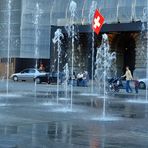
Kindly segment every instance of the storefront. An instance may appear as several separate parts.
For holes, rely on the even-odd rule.
[[[115,51],[116,53],[116,61],[117,75],[120,76],[124,73],[126,65],[127,66],[129,66],[133,74],[139,75],[137,76],[140,77],[144,77],[146,72],[145,67],[146,69],[146,48],[147,42],[146,33],[145,35],[146,31],[142,31],[142,25],[144,25],[140,22],[135,22],[131,23],[105,24],[102,29],[100,34],[99,35],[95,35],[94,40],[94,44],[95,54],[96,52],[96,48],[100,46],[101,42],[101,34],[106,33],[108,36],[109,40],[110,50],[111,52]],[[90,25],[80,25],[75,27],[77,31],[75,33],[77,37],[77,39],[75,39],[75,61],[74,63],[75,71],[87,70],[90,73],[92,65],[91,66],[92,60],[91,56],[92,44],[92,31]],[[66,62],[69,63],[69,67],[71,64],[71,54],[70,56],[71,50],[71,39],[69,38],[65,29],[65,27],[53,26],[52,27],[51,32],[52,36],[51,37],[52,39],[57,28],[61,28],[64,35],[64,39],[62,39],[62,43],[61,63],[62,63],[60,68],[62,71],[62,69]],[[56,69],[56,64],[55,59],[57,59],[57,54],[55,45],[54,45],[51,40],[51,49],[50,49],[52,57],[51,58],[51,70],[57,70]],[[63,53],[68,54],[68,55],[67,59],[62,57],[64,57]],[[94,54],[94,58],[95,60],[95,56]],[[94,64],[95,66],[95,62],[94,60]],[[54,65],[54,69],[53,68]]]

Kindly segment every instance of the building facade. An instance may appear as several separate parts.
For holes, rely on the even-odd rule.
[[[73,0],[1,0],[0,3],[0,55],[1,61],[0,65],[1,69],[1,75],[5,75],[7,60],[9,58],[11,72],[18,71],[24,68],[35,66],[35,60],[38,60],[38,63],[42,62],[49,67],[49,61],[50,63],[50,70],[56,70],[55,62],[56,56],[56,49],[52,43],[52,39],[56,28],[64,28],[69,24],[71,17],[70,5]],[[91,66],[91,45],[92,40],[91,21],[93,13],[93,9],[98,8],[105,18],[105,23],[100,33],[107,33],[109,37],[111,51],[116,51],[117,55],[117,68],[119,75],[123,73],[125,65],[129,65],[134,73],[142,73],[146,71],[147,51],[147,45],[148,39],[146,22],[148,19],[148,4],[147,0],[84,0],[75,0],[73,1],[76,5],[74,23],[77,29],[76,31],[78,38],[75,43],[75,54],[77,58],[75,64],[76,70],[82,69],[90,71],[89,70]],[[65,29],[63,29],[65,38],[62,47],[70,57],[71,46]],[[100,45],[101,35],[95,37],[95,48]],[[61,57],[63,63],[61,69],[67,60],[65,60],[64,53]],[[69,65],[71,60],[69,58]]]

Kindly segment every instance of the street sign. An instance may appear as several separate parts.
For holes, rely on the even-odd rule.
[[[97,34],[99,34],[99,33],[104,22],[104,18],[101,14],[97,8],[96,11],[95,11],[92,23],[92,27],[93,31]]]

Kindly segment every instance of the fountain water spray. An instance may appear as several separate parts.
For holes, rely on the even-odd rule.
[[[143,10],[143,16],[141,20],[142,22],[142,33],[144,33],[146,38],[148,39],[148,31],[147,33],[148,29],[148,9],[146,6]],[[146,65],[146,78],[147,79],[148,79],[148,43],[147,41],[146,48],[146,54],[147,52],[146,57],[146,63],[145,61]],[[146,101],[147,103],[148,100],[148,89],[147,80],[146,79]],[[143,43],[143,38],[142,41]]]
[[[144,25],[144,23],[146,23],[146,26],[145,27],[143,26],[144,28],[143,29],[145,30],[146,33],[146,37],[148,39],[148,32],[147,32],[148,31],[148,8],[144,8],[144,10],[143,10],[143,25]],[[146,56],[146,79],[148,79],[148,41],[146,47],[147,56]],[[146,83],[146,103],[148,101],[148,86],[147,83]],[[148,82],[146,81],[146,82]]]
[[[95,92],[94,91],[94,85],[93,81],[94,77],[94,32],[92,32],[92,64],[91,75],[92,79],[91,84],[91,93]],[[92,1],[89,13],[89,23],[91,24],[92,23],[92,19],[95,11],[97,7],[97,2],[96,1]]]
[[[72,0],[70,3],[69,8],[70,13],[71,11],[71,18],[70,16],[71,21],[70,21],[73,25],[76,14],[77,4],[76,2]]]
[[[35,18],[34,22],[35,28],[35,44],[34,42],[35,46],[35,57],[36,59],[35,68],[38,69],[38,65],[39,53],[39,46],[38,48],[39,42],[39,34],[40,36],[39,31],[39,18],[41,15],[41,11],[39,5],[39,3],[36,3],[36,7]],[[37,89],[36,91],[37,85],[38,82],[35,80],[35,99],[36,97],[36,93]]]
[[[39,52],[38,46],[39,38],[39,24],[40,10],[38,2],[36,5],[36,11],[34,24],[35,26],[35,53],[36,61],[35,68],[37,69],[38,64]]]
[[[89,23],[92,23],[92,19],[94,15],[94,13],[97,7],[97,1],[92,1],[89,11]]]
[[[61,46],[62,42],[61,41],[62,38],[63,40],[64,36],[62,33],[62,30],[61,29],[57,29],[54,35],[54,36],[53,40],[52,40],[54,44],[57,44],[57,61],[58,59],[57,64],[57,105],[59,101],[59,68],[60,60]]]
[[[64,75],[63,76],[63,83],[62,84],[64,85],[64,89],[65,95],[63,99],[64,99],[65,103],[64,103],[69,110],[69,99],[70,101],[68,94],[68,88],[69,74],[69,69],[68,64],[67,62],[63,68]]]
[[[117,53],[113,52],[111,54],[108,40],[108,38],[107,34],[103,34],[102,37],[102,42],[100,47],[98,49],[97,47],[96,62],[95,77],[97,81],[97,83],[103,85],[102,87],[103,89],[103,119],[106,115],[106,101],[107,91],[106,86],[107,88],[106,83],[107,77],[110,77],[111,75],[111,69],[116,69],[112,67],[116,66],[112,64],[114,63],[113,62],[116,58],[116,54]],[[117,73],[115,72],[114,72],[115,74]]]
[[[148,80],[148,41],[147,42],[147,46],[146,44],[147,50],[147,61],[146,64],[147,62],[146,73],[146,77]],[[148,101],[148,83],[146,86],[146,101]],[[147,32],[148,30],[148,19],[147,21]],[[148,31],[146,35],[147,36],[147,40],[148,38]]]
[[[64,73],[65,75],[64,79],[64,83],[65,95],[66,100],[68,97],[68,84],[69,76],[69,72],[68,63],[66,63],[64,67]]]
[[[72,40],[72,44],[71,42],[72,46],[71,61],[72,61],[71,66],[71,79],[73,77],[74,69],[74,50],[75,46],[74,48],[75,34],[75,28],[74,24],[76,16],[77,3],[76,2],[72,0],[70,3],[69,7],[70,15],[70,26],[69,24],[68,28],[66,28],[67,31],[69,36],[71,36]],[[72,110],[72,106],[73,94],[73,83],[72,81],[71,88],[71,108]]]
[[[10,64],[9,66],[10,62],[10,44],[11,38],[10,40],[11,36],[11,5],[12,1],[10,0],[8,2],[8,41],[7,56],[7,75],[6,80],[7,78],[6,85],[6,92],[8,95],[9,87],[9,72],[10,70],[9,68]]]

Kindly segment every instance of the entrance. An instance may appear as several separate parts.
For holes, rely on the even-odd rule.
[[[115,50],[117,54],[117,63],[116,61],[117,67],[117,75],[119,76],[123,75],[125,71],[125,67],[128,66],[129,66],[132,73],[133,73],[133,72],[135,68],[135,44],[134,33],[125,33],[121,32],[123,33],[117,33],[113,35],[113,39],[111,44],[111,48]]]

